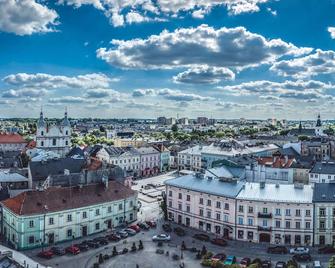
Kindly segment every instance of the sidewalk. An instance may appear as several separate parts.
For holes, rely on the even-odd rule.
[[[46,266],[42,265],[35,261],[31,259],[27,256],[17,251],[6,247],[2,245],[0,245],[0,252],[12,252],[13,256],[13,259],[21,264],[25,267],[34,268],[51,268],[50,266]]]

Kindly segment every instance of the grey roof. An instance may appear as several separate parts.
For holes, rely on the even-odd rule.
[[[31,173],[33,181],[40,180],[45,180],[49,175],[54,174],[63,174],[65,169],[69,170],[71,174],[72,173],[79,173],[86,164],[86,160],[82,159],[64,158],[60,158],[62,159],[50,159],[46,161],[30,161],[29,166]]]
[[[335,202],[335,183],[315,183],[314,185],[313,202]]]
[[[298,152],[293,148],[291,147],[287,147],[289,148],[279,148],[278,151],[283,155],[292,156],[296,157],[300,156]]]
[[[245,173],[245,168],[243,167],[224,166],[223,166],[219,167],[218,167],[207,170],[205,174],[205,177],[212,177],[215,175],[219,178],[242,178]]]
[[[137,154],[139,154],[139,152],[135,149],[132,147],[118,147],[111,146],[107,147],[104,147],[104,148],[109,155],[112,156],[118,156],[122,155],[126,153]]]
[[[313,189],[311,185],[302,185],[301,187],[297,187],[293,184],[265,184],[263,188],[262,188],[260,183],[255,183],[249,182],[244,184],[245,185],[238,195],[236,199],[245,200],[259,201],[270,202],[279,202],[302,203],[312,203]]]
[[[218,179],[199,178],[194,175],[190,174],[176,178],[165,181],[166,185],[177,187],[194,191],[201,192],[214,195],[228,197],[232,198],[236,197],[241,190],[243,186],[243,182],[225,182]]]
[[[159,151],[152,147],[141,147],[137,149],[135,150],[137,150],[139,154],[143,155],[150,154],[155,154],[159,153]]]
[[[297,136],[301,135],[310,136],[315,136],[315,129],[310,129],[305,128],[301,129],[292,129],[289,131],[289,135]]]
[[[82,158],[85,158],[85,151],[78,146],[73,147],[69,152],[68,151],[67,157],[73,157],[78,156]]]
[[[0,182],[15,182],[28,181],[28,178],[25,177],[18,173],[12,173],[4,171],[0,171]]]
[[[335,174],[335,162],[316,162],[310,172],[310,173],[327,174]]]

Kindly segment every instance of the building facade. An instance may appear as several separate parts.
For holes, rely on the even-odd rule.
[[[178,152],[177,156],[178,166],[178,170],[186,170],[201,171],[202,167],[201,156],[201,152],[203,147],[200,145],[196,145],[196,146],[186,149],[182,151]]]
[[[67,112],[65,112],[64,118],[59,126],[55,124],[51,125],[48,125],[44,118],[43,112],[41,111],[39,120],[38,120],[37,124],[36,139],[35,137],[36,143],[36,148],[55,152],[61,156],[65,156],[70,150],[71,146],[71,133],[72,131],[70,123],[67,116]]]
[[[146,177],[146,176],[150,176],[158,174],[160,170],[160,152],[154,148],[152,147],[142,147],[137,149],[137,150],[140,155],[140,166],[141,176]]]
[[[27,143],[28,142],[24,140],[22,136],[16,133],[0,133],[0,151],[4,152],[15,151],[21,151],[26,147]]]
[[[313,184],[316,183],[328,183],[333,180],[335,180],[335,162],[328,162],[322,161],[324,162],[316,162],[311,170],[310,169],[309,176],[309,183]]]
[[[42,191],[35,191],[25,192],[13,198],[8,199],[2,202],[3,210],[3,233],[5,240],[19,250],[53,245],[59,242],[87,236],[104,231],[117,226],[125,222],[131,222],[136,220],[137,210],[137,193],[115,181],[111,181],[106,185],[98,184],[94,184],[81,187],[64,188],[60,187],[52,187]]]

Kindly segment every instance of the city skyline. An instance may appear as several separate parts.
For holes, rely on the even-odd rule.
[[[238,118],[256,119],[279,118],[302,120],[314,120],[319,112],[323,119],[332,119],[334,114],[335,54],[335,5],[333,1],[290,1],[286,0],[198,1],[181,3],[174,1],[131,0],[116,2],[105,0],[13,1],[0,1],[0,117],[24,117],[37,118],[41,105],[48,117],[60,117],[67,106],[71,117],[116,118],[156,118],[160,116],[176,117],[177,112],[181,117]]]

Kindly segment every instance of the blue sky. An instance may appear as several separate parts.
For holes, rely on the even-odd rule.
[[[0,117],[25,116],[36,117],[42,105],[47,116],[61,117],[65,106],[72,117],[137,118],[154,118],[158,116],[184,116],[191,117],[204,116],[220,118],[265,118],[310,119],[320,112],[323,118],[333,119],[335,98],[335,1],[331,0],[197,0],[191,1],[167,0],[60,0],[54,1],[20,0],[0,0]]]

